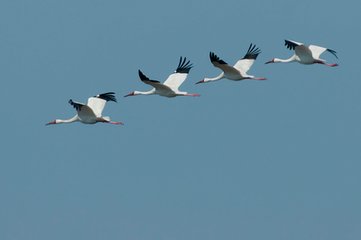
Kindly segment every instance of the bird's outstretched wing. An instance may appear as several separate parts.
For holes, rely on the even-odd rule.
[[[185,81],[189,73],[189,72],[193,66],[188,59],[188,62],[185,56],[183,59],[181,56],[179,62],[179,63],[177,68],[175,72],[169,75],[168,77],[163,84],[167,86],[173,90],[174,91],[178,91],[179,86]]]
[[[69,104],[73,106],[76,110],[80,119],[85,118],[91,118],[96,117],[96,116],[93,110],[89,107],[88,106],[78,102],[74,102],[71,98],[69,101]]]
[[[285,46],[290,50],[296,50],[294,49],[298,46],[304,45],[305,44],[301,43],[291,40],[285,40]]]
[[[112,92],[109,92],[105,93],[99,94],[93,97],[102,99],[106,101],[110,101],[117,102],[116,97],[113,95],[116,93]]]
[[[251,67],[254,63],[259,54],[261,53],[260,49],[255,46],[257,45],[254,45],[251,43],[244,57],[238,61],[237,62],[234,66],[234,68],[235,68],[241,72],[242,74],[246,74],[247,72]]]
[[[312,52],[309,47],[301,43],[291,40],[285,40],[285,45],[288,49],[296,51],[295,52],[295,54],[297,58],[304,62],[313,62],[313,56]]]
[[[113,95],[116,93],[112,92],[108,92],[106,93],[98,94],[98,95],[88,98],[87,106],[91,108],[96,116],[96,117],[100,117],[102,116],[102,112],[106,104],[106,102],[110,101],[117,102],[116,97]]]
[[[239,71],[232,66],[231,66],[217,56],[215,53],[211,52],[210,53],[209,55],[211,63],[216,67],[221,69],[225,74],[232,75],[239,75]]]
[[[338,59],[337,54],[336,56],[336,51],[335,51],[331,49],[326,48],[314,45],[310,45],[309,47],[310,51],[311,49],[312,55],[315,59],[319,59],[320,55],[324,52],[327,51],[331,53],[333,55]]]
[[[73,106],[76,110],[77,111],[81,111],[81,110],[85,105],[81,103],[77,102],[74,102],[71,98],[68,102],[69,104]]]
[[[156,89],[166,91],[172,91],[171,89],[163,84],[156,80],[151,80],[145,75],[140,71],[142,70],[138,70],[138,73],[140,78],[142,82],[151,86],[155,88]]]
[[[329,52],[336,57],[338,60],[338,58],[337,54],[336,56],[337,52],[331,49],[327,49],[325,50]]]

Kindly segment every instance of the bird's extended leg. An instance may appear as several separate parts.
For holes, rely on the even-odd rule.
[[[107,123],[117,125],[123,125],[125,124],[121,122],[111,121],[108,121],[104,123]]]
[[[339,65],[336,63],[331,64],[323,63],[326,65],[330,67],[335,67]]]
[[[315,63],[321,64],[331,67],[335,67],[339,65],[337,63],[329,64],[323,61],[315,61]]]
[[[267,78],[261,77],[256,77],[251,79],[255,80],[267,80]]]
[[[201,94],[193,93],[188,93],[183,96],[186,96],[199,97],[200,95]]]

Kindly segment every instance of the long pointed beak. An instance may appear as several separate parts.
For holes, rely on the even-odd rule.
[[[273,63],[273,60],[271,60],[266,62],[264,63],[266,64]]]
[[[45,124],[46,126],[56,124],[56,123],[55,119],[54,121],[49,122]]]
[[[125,97],[134,96],[134,93],[132,92],[124,96]]]
[[[204,83],[205,82],[204,79],[195,83],[196,84]]]

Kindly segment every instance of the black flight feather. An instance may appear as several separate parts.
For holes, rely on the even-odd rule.
[[[335,51],[331,49],[327,49],[327,51],[334,55],[338,60],[338,56],[336,55],[336,51]]]
[[[106,93],[99,94],[95,96],[93,96],[101,99],[102,99],[106,101],[110,101],[117,102],[117,101],[114,95],[116,93],[112,92],[108,92]]]
[[[295,50],[295,47],[299,46],[299,45],[291,41],[287,40],[285,40],[285,46],[290,50]]]
[[[259,48],[256,48],[256,45],[254,45],[251,43],[248,49],[246,55],[242,58],[245,59],[254,59],[254,61],[261,52]]]
[[[215,53],[211,52],[210,51],[209,57],[210,55],[210,61],[212,62],[216,62],[220,64],[227,64],[227,63],[218,57]]]
[[[184,60],[181,56],[179,62],[177,69],[176,68],[176,73],[189,73],[190,70],[193,66],[188,59],[188,62],[185,56]]]
[[[140,76],[141,81],[148,81],[156,83],[160,83],[160,82],[155,80],[151,80],[140,71],[142,70],[138,70],[139,78]]]
[[[71,98],[69,101],[69,105],[70,104],[78,111],[82,110],[80,109],[85,105],[75,102],[73,102]]]

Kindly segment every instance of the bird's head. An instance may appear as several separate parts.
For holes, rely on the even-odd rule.
[[[271,59],[271,60],[266,62],[265,64],[274,63],[275,63],[275,58]]]
[[[51,121],[47,123],[45,124],[47,125],[51,125],[59,123],[58,122],[58,120],[54,120],[52,121]]]
[[[130,93],[124,96],[124,97],[135,96],[136,95],[135,91],[134,91]]]
[[[205,83],[205,79],[203,79],[195,83],[196,84]]]

